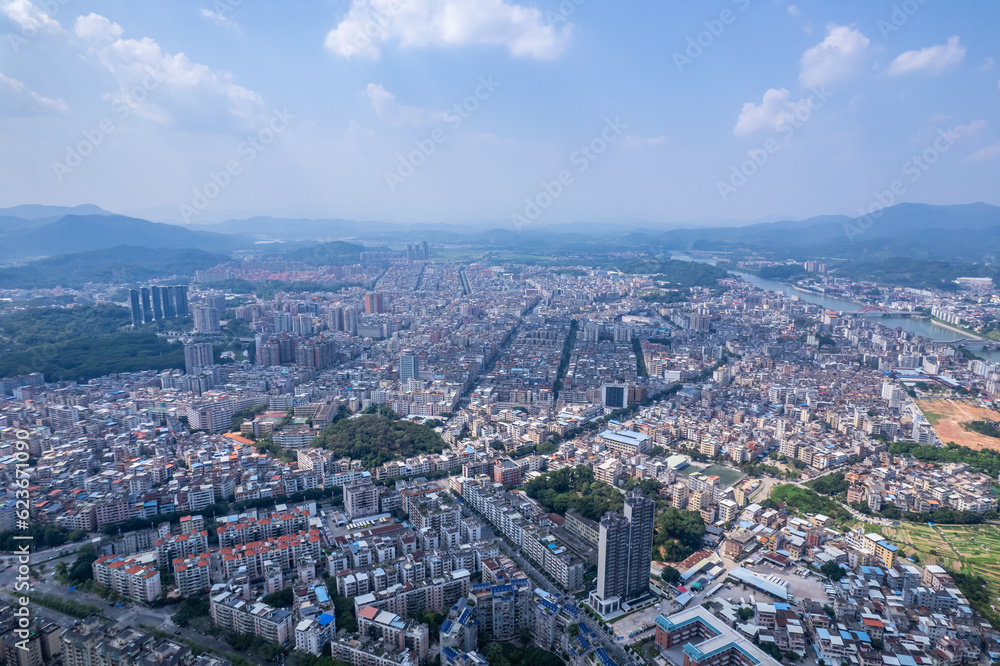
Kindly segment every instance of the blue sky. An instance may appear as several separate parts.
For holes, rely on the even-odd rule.
[[[202,223],[250,215],[330,217],[401,222],[510,223],[625,222],[679,226],[858,212],[901,181],[892,200],[939,203],[1000,202],[1000,43],[995,36],[1000,10],[997,2],[746,0],[622,3],[593,0],[345,0],[304,3],[266,3],[254,0],[92,2],[87,0],[0,0],[0,205],[88,203],[153,219]]]

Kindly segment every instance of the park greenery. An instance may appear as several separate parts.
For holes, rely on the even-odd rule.
[[[668,506],[655,522],[655,530],[653,546],[653,559],[657,561],[670,562],[680,562],[702,547],[702,538],[707,531],[699,513],[694,511],[680,510]]]
[[[621,511],[624,505],[624,498],[620,491],[611,486],[596,480],[592,469],[582,465],[574,467],[566,467],[537,477],[527,484],[525,491],[529,497],[538,501],[552,512],[562,515],[570,508],[574,509],[587,519],[598,521],[608,511]]]
[[[100,609],[95,606],[84,604],[71,600],[62,598],[54,594],[31,594],[29,598],[31,603],[39,605],[69,616],[79,619],[83,619],[92,615],[100,613]],[[8,594],[14,594],[9,591]]]
[[[376,467],[392,460],[423,454],[440,453],[446,445],[440,435],[431,427],[401,419],[389,410],[384,410],[379,414],[363,414],[355,418],[342,419],[324,428],[312,442],[312,446],[333,451],[336,458],[347,457],[360,460],[365,468]]]
[[[821,494],[832,496],[837,496],[846,492],[850,484],[845,479],[845,474],[842,472],[837,472],[816,479],[805,484],[810,488]]]
[[[204,596],[188,597],[181,601],[177,611],[171,616],[171,620],[180,627],[188,627],[193,620],[204,617],[210,617],[210,604],[208,596]]]
[[[490,642],[485,648],[483,655],[491,666],[564,666],[564,662],[554,654],[529,644],[524,647],[519,647],[511,643]]]
[[[725,269],[710,264],[653,257],[640,257],[624,263],[619,268],[624,273],[654,275],[657,282],[667,284],[673,288],[698,286],[707,287],[717,287],[718,280],[730,277]]]
[[[789,511],[811,514],[822,514],[837,519],[845,519],[850,517],[849,512],[836,501],[823,496],[813,490],[789,484],[776,486],[771,490],[770,499],[778,503],[784,504]]]
[[[115,305],[103,304],[70,308],[50,307],[25,309],[0,318],[0,376],[10,376],[32,372],[42,372],[48,380],[75,380],[82,381],[107,374],[184,367],[183,347],[158,336],[151,330],[128,330],[131,320],[129,310]]]
[[[40,550],[60,546],[68,542],[79,541],[85,537],[86,533],[82,531],[72,531],[50,524],[42,524],[36,521],[32,521],[27,530],[27,534],[31,536],[33,547]],[[25,535],[25,531],[9,531],[0,533],[0,550],[7,552],[17,552],[19,542]]]
[[[898,457],[904,457],[908,455],[923,462],[940,463],[967,463],[973,471],[983,473],[995,477],[1000,473],[1000,452],[987,449],[977,451],[968,447],[960,446],[950,442],[944,446],[920,445],[914,442],[894,442],[888,447],[891,454]]]

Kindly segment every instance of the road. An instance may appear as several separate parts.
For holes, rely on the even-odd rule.
[[[550,593],[563,593],[558,587],[542,574],[503,537],[497,536],[496,541],[501,551],[511,559],[529,578],[536,586]],[[624,647],[613,638],[613,629],[611,636],[598,626],[587,621],[585,625],[595,633],[600,639],[602,645],[615,660],[615,661],[624,666],[638,666],[639,662],[633,654],[625,651]],[[463,514],[470,515],[471,510],[466,504],[462,503]]]
[[[127,603],[119,608],[95,595],[88,594],[80,590],[70,590],[53,579],[55,562],[61,560],[71,564],[75,557],[72,552],[47,563],[47,569],[32,588],[32,592],[38,594],[53,595],[62,599],[93,606],[99,609],[100,614],[113,621],[136,626],[142,624],[198,644],[208,650],[219,653],[233,652],[232,647],[210,635],[202,634],[190,628],[179,628],[169,618],[177,609],[173,607],[151,608],[139,604]],[[31,610],[34,615],[50,620],[65,628],[73,627],[75,618],[37,604],[31,604]],[[11,591],[17,574],[16,567],[0,570],[0,588]],[[59,555],[59,549],[50,549],[49,555]],[[34,565],[35,559],[33,554],[32,559]]]

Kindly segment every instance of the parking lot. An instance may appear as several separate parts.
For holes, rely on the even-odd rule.
[[[655,618],[662,613],[669,613],[671,608],[671,601],[663,600],[619,620],[613,623],[613,627],[617,636],[624,636],[621,643],[629,643],[649,636],[655,625]],[[628,635],[644,626],[648,627],[641,633],[629,639]]]
[[[824,603],[830,599],[823,588],[828,582],[824,575],[807,570],[803,567],[791,566],[783,569],[769,564],[748,565],[747,568],[761,577],[767,578],[774,576],[787,583],[790,596],[798,600],[811,599]],[[756,596],[760,601],[767,595],[757,594]]]

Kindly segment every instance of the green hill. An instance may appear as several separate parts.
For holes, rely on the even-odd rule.
[[[230,260],[227,256],[193,249],[152,248],[124,245],[110,248],[50,257],[32,262],[23,266],[0,269],[0,288],[25,288],[78,287],[90,282],[107,283],[130,283],[176,275],[192,276],[194,271],[211,267]]]
[[[301,248],[286,255],[287,260],[299,261],[312,266],[329,266],[352,265],[358,263],[360,259],[360,253],[366,250],[364,246],[341,241],[333,241],[310,247]]]
[[[423,454],[440,453],[446,444],[432,427],[382,415],[366,414],[355,418],[343,419],[327,427],[317,436],[311,445],[333,451],[336,457],[347,457],[360,460],[366,468],[378,466],[392,460]]]
[[[130,323],[129,310],[118,306],[104,305],[69,308],[31,308],[0,317],[0,377],[41,371],[49,381],[66,380],[83,381],[111,373],[184,367],[183,346],[168,341],[149,332],[134,332],[126,328]]]

